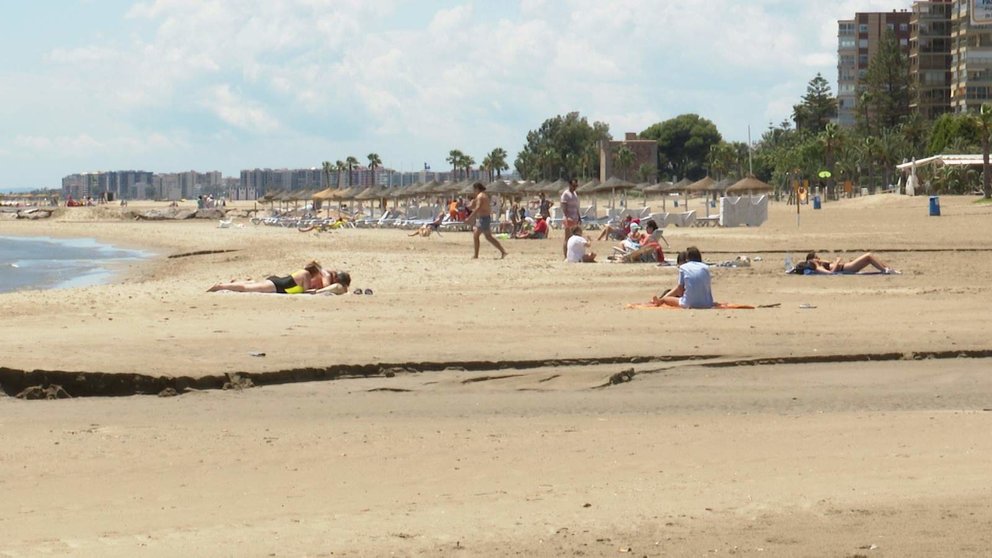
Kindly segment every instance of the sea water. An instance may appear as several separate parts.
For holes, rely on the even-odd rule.
[[[100,243],[92,239],[58,239],[46,237],[0,237],[0,292],[7,292],[31,289],[68,288],[106,283],[113,275],[111,267],[122,262],[135,261],[151,256],[144,252],[119,248]]]

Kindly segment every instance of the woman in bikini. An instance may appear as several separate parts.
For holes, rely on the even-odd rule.
[[[827,262],[819,258],[815,252],[808,252],[806,259],[806,269],[815,274],[856,274],[869,266],[884,274],[900,274],[900,272],[890,267],[876,258],[872,253],[866,253],[848,262],[844,262],[841,258],[837,258],[832,262]]]
[[[286,276],[273,276],[257,281],[233,281],[226,283],[218,283],[211,287],[207,292],[213,292],[225,290],[239,292],[291,294],[344,294],[350,285],[350,275],[344,271],[331,271],[323,269],[317,261],[311,261],[301,269]]]

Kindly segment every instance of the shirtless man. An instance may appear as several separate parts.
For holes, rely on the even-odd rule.
[[[563,215],[563,226],[564,232],[563,253],[567,258],[568,245],[568,241],[575,227],[580,225],[579,200],[576,191],[578,184],[577,179],[573,178],[569,183],[568,188],[561,194],[561,207]]]
[[[492,211],[490,198],[486,192],[486,188],[481,182],[477,182],[472,186],[477,195],[470,204],[471,212],[465,223],[473,224],[474,255],[472,259],[478,259],[480,248],[480,236],[484,235],[488,241],[496,247],[501,252],[501,259],[505,257],[507,253],[498,240],[493,237],[491,232],[492,216]]]

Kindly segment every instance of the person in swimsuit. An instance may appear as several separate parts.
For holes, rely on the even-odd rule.
[[[207,292],[228,291],[258,293],[296,294],[343,294],[347,292],[351,280],[350,275],[344,271],[331,271],[323,269],[317,261],[311,261],[301,269],[286,276],[273,276],[257,281],[233,281],[226,283],[218,283],[211,287]]]
[[[568,241],[575,227],[581,225],[581,220],[579,200],[576,190],[578,186],[578,179],[572,178],[569,183],[568,188],[563,191],[561,195],[561,209],[563,217],[564,240],[563,245],[563,254],[567,259],[567,253]]]
[[[869,266],[884,274],[900,274],[900,272],[890,267],[876,258],[872,253],[866,253],[848,262],[844,262],[841,258],[837,258],[832,262],[827,262],[819,258],[815,252],[809,252],[806,257],[806,261],[805,272],[809,274],[856,274]]]
[[[492,211],[490,198],[486,192],[486,188],[480,181],[472,185],[477,195],[470,204],[472,212],[465,222],[470,224],[474,223],[473,230],[474,252],[473,259],[478,259],[480,248],[480,237],[484,235],[488,241],[500,251],[501,259],[505,257],[507,253],[498,240],[493,237],[491,229],[492,221]]]

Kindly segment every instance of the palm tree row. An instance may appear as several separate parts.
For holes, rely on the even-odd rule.
[[[488,173],[489,182],[494,179],[494,172],[496,178],[501,177],[502,171],[510,169],[507,162],[508,155],[505,149],[501,148],[495,148],[485,156],[479,168]],[[472,169],[477,164],[474,158],[457,149],[454,149],[450,151],[446,160],[452,167],[452,178],[456,180],[459,176],[459,171],[464,171],[463,177],[464,181],[470,178]]]
[[[338,160],[334,163],[327,161],[322,162],[322,171],[324,178],[324,184],[329,186],[331,182],[331,173],[337,173],[337,184],[340,188],[342,184],[342,174],[347,172],[347,187],[351,187],[353,182],[353,171],[359,164],[359,160],[353,156],[349,156],[344,160]],[[375,185],[375,173],[376,169],[382,167],[382,161],[380,156],[376,153],[371,153],[366,156],[369,162],[370,177],[371,185]]]

